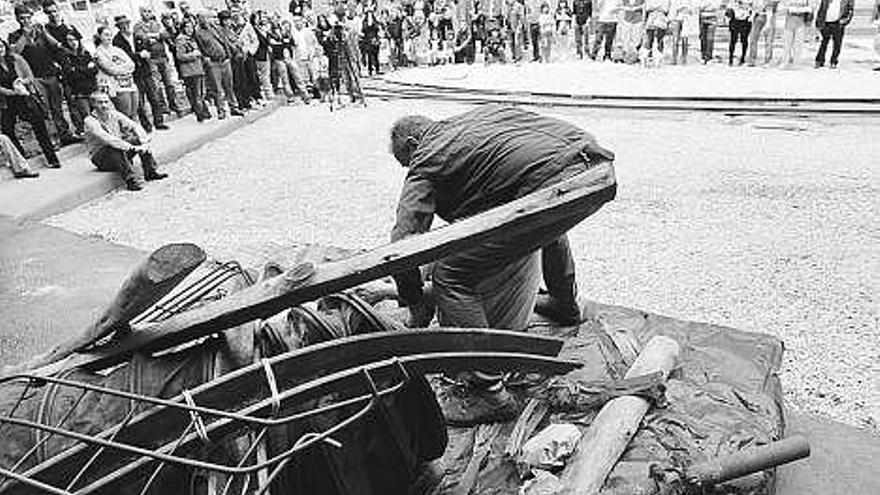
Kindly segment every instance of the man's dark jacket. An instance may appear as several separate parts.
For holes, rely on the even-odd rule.
[[[150,61],[140,56],[140,52],[147,49],[147,46],[142,46],[140,41],[134,37],[135,46],[131,46],[127,38],[120,32],[113,39],[112,44],[122,49],[134,61],[135,65],[134,77],[140,79],[152,76],[150,68]]]
[[[396,222],[391,235],[392,242],[429,230],[435,214],[447,222],[453,222],[507,203],[541,188],[574,162],[584,157],[613,160],[613,153],[599,146],[593,136],[579,128],[563,121],[512,107],[496,105],[486,105],[463,114],[434,123],[423,132],[413,154],[398,205]],[[416,302],[421,296],[421,280],[417,269],[395,277],[403,303]]]
[[[587,23],[592,14],[592,0],[574,0],[572,4],[572,9],[576,23],[580,25]]]
[[[841,0],[839,21],[840,25],[845,26],[852,20],[854,12],[854,0]],[[824,26],[826,22],[827,12],[830,1],[828,0],[821,0],[816,15],[816,27],[820,29]]]

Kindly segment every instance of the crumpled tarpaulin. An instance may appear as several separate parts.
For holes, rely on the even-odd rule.
[[[662,335],[674,338],[681,346],[681,359],[666,384],[666,403],[664,407],[652,407],[621,459],[607,479],[602,493],[627,494],[680,493],[681,487],[656,482],[648,473],[653,464],[660,469],[681,469],[689,465],[781,439],[784,427],[781,386],[777,375],[783,352],[782,342],[770,335],[751,333],[709,324],[683,321],[626,308],[583,302],[586,321],[578,328],[556,328],[545,324],[533,326],[530,331],[566,337],[567,343],[560,356],[585,363],[584,367],[567,375],[565,379],[589,381],[620,379],[651,336]],[[471,493],[489,494],[517,494],[524,483],[515,465],[503,455],[515,421],[502,424],[480,469]],[[432,493],[458,493],[460,480],[465,476],[477,440],[486,441],[482,425],[468,428],[449,427],[449,445],[443,457],[432,467],[441,474],[442,480]],[[770,470],[730,482],[705,493],[774,494],[775,471]],[[585,431],[596,412],[577,415],[550,414],[544,421],[574,421]]]

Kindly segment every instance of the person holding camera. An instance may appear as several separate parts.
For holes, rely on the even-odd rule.
[[[29,66],[34,77],[33,81],[39,85],[39,89],[46,99],[46,105],[53,121],[62,147],[81,141],[73,136],[62,109],[63,90],[60,79],[60,57],[67,51],[62,45],[60,40],[55,39],[41,24],[32,21],[32,11],[25,5],[18,5],[15,9],[15,17],[21,28],[9,34],[9,48],[15,53],[22,56]]]

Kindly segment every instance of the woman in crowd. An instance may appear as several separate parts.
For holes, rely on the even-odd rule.
[[[368,75],[372,76],[375,72],[376,76],[380,74],[379,58],[380,38],[380,31],[381,27],[372,11],[369,11],[365,14],[362,28],[363,46],[365,52]]]
[[[555,22],[554,16],[552,15],[548,4],[545,2],[541,4],[541,12],[538,19],[540,30],[541,61],[545,63],[551,62],[552,52],[552,47],[554,42]]]
[[[645,63],[650,64],[654,63],[659,64],[662,60],[664,49],[664,40],[668,27],[668,16],[670,5],[669,0],[647,0],[645,4],[646,14],[646,30]],[[656,45],[656,58],[654,49]]]
[[[192,19],[185,19],[180,26],[180,32],[175,41],[179,74],[183,81],[189,103],[199,123],[212,118],[205,101],[205,74],[202,62],[202,55],[193,36],[194,26]]]
[[[783,68],[788,68],[797,63],[800,59],[803,47],[803,38],[805,29],[812,19],[812,8],[809,0],[782,0],[780,7],[785,17],[782,42],[783,44],[782,53],[780,61]]]
[[[276,93],[282,93],[287,97],[288,101],[292,100],[294,96],[289,80],[286,59],[287,61],[287,52],[290,46],[289,40],[286,40],[280,26],[276,24],[271,27],[267,35],[271,61],[271,75],[272,85]]]
[[[333,20],[331,29],[325,32],[318,38],[323,48],[329,63],[328,69],[332,103],[341,103],[341,91],[343,78],[352,103],[359,100],[363,103],[363,96],[360,91],[359,76],[355,71],[355,62],[348,43],[349,38],[345,24],[345,8],[337,8]]]
[[[45,157],[49,168],[59,168],[60,164],[47,130],[45,123],[47,116],[47,110],[39,97],[39,93],[35,85],[33,73],[24,58],[10,51],[8,43],[0,38],[0,127],[20,153],[24,155],[24,150],[16,135],[15,126],[19,118],[29,122]],[[26,169],[20,168],[25,174],[18,173],[17,177],[30,177]]]
[[[748,40],[752,24],[753,4],[751,0],[731,0],[725,13],[728,19],[728,26],[730,30],[730,37],[728,51],[728,64],[733,66],[736,43],[739,41],[741,45],[741,55],[739,59],[739,65],[744,65],[748,48]]]
[[[687,64],[688,51],[691,39],[696,39],[699,34],[699,16],[697,0],[672,0],[670,3],[670,19],[669,24],[672,37],[672,64],[675,65],[679,63],[683,64]]]
[[[101,25],[98,29],[94,39],[95,47],[95,57],[99,70],[97,77],[98,88],[109,95],[117,109],[128,117],[134,120],[138,119],[139,98],[137,88],[134,82],[133,76],[135,68],[135,64],[122,49],[112,44],[113,35],[109,27]]]
[[[299,95],[303,103],[309,104],[310,100],[309,91],[303,75],[299,68],[296,57],[296,43],[291,22],[285,19],[281,24],[282,41],[285,48],[284,54],[285,58],[284,60],[288,79],[291,88],[294,94]]]
[[[94,58],[82,45],[79,31],[71,30],[67,33],[64,43],[68,51],[62,57],[62,69],[63,79],[71,95],[68,100],[69,112],[77,134],[81,135],[84,131],[83,123],[85,118],[91,111],[89,100],[90,95],[97,90],[97,74],[99,70]]]

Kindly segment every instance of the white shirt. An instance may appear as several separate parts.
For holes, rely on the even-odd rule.
[[[840,18],[841,4],[841,0],[830,0],[828,4],[826,12],[825,21],[827,23],[838,21]]]

